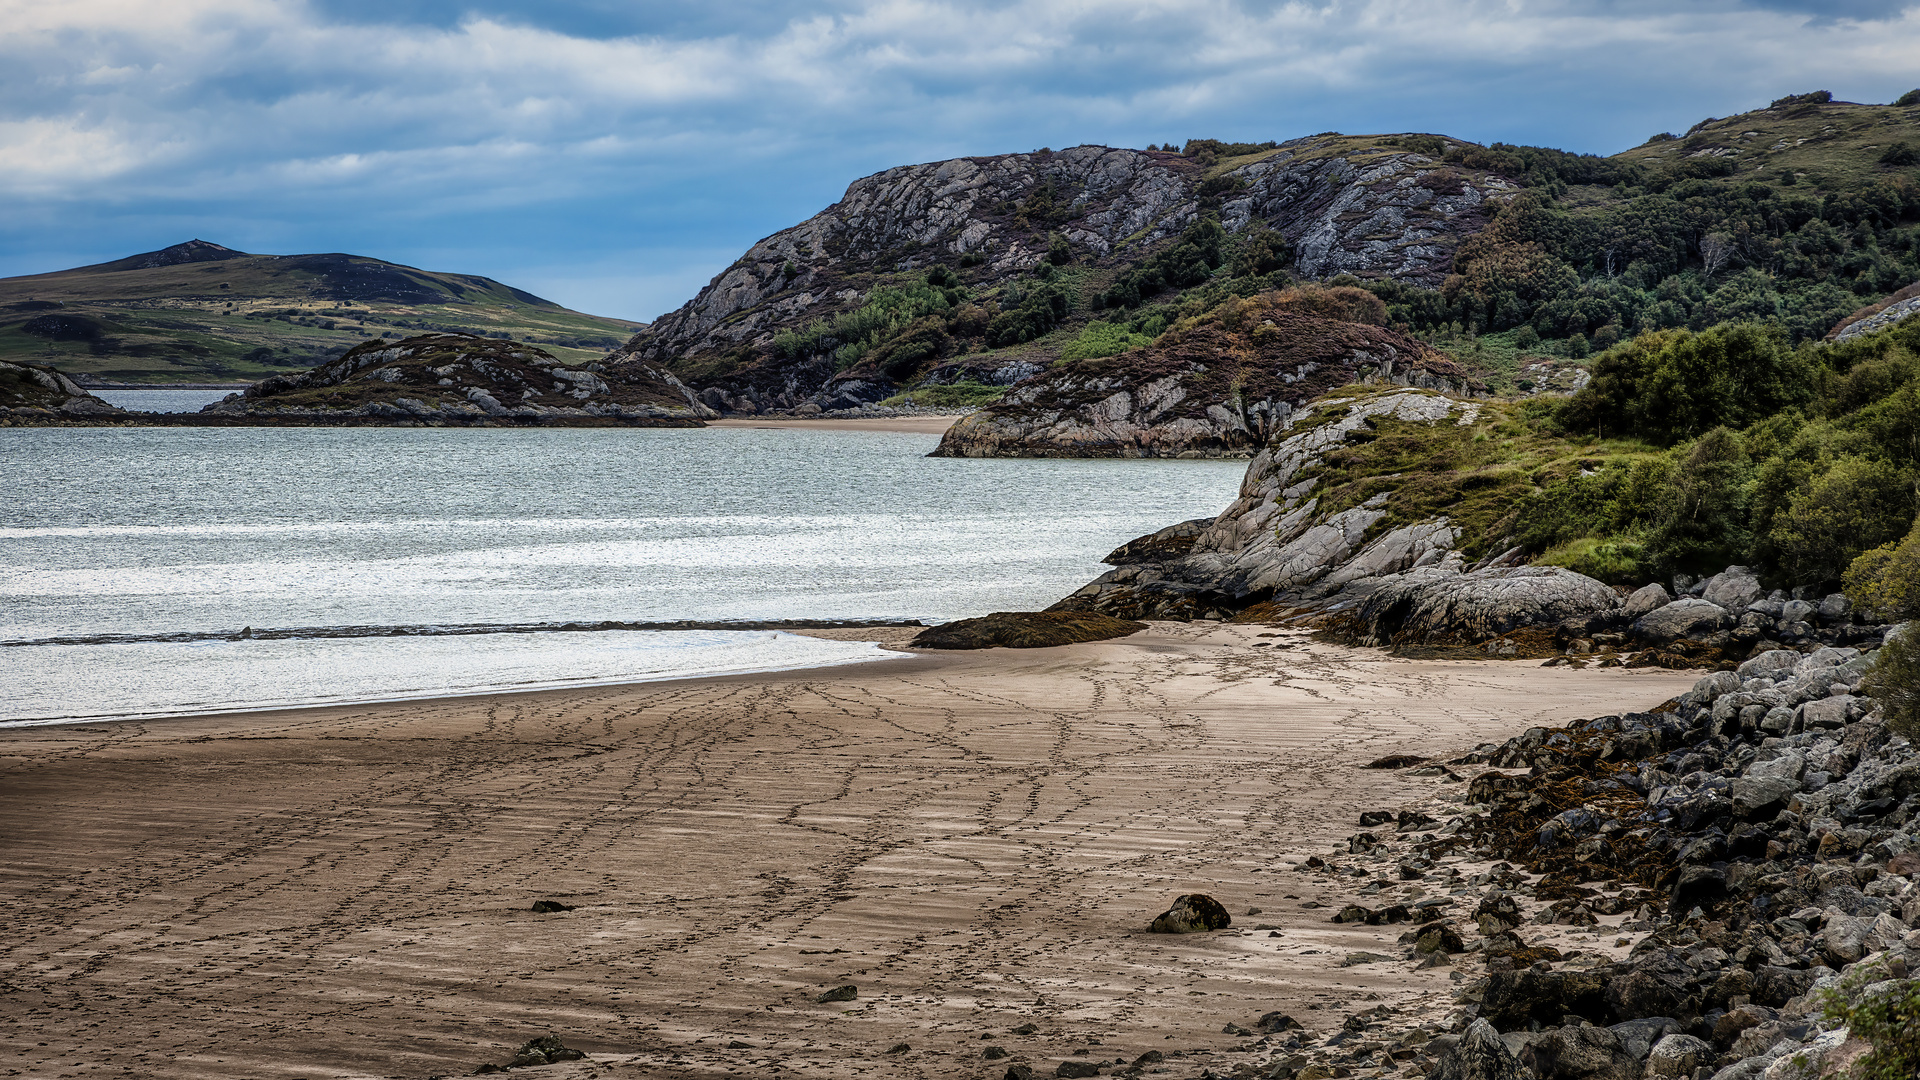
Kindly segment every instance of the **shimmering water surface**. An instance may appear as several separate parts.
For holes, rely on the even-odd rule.
[[[495,628],[571,623],[812,618],[950,618],[1047,605],[1105,569],[1097,560],[1121,542],[1178,520],[1215,513],[1231,500],[1245,465],[1235,462],[928,459],[936,436],[885,432],[714,428],[686,430],[205,429],[0,429],[0,615],[0,716],[11,722],[146,715],[625,681],[848,662],[888,655],[869,646],[768,632],[659,631],[535,632],[363,637],[370,629]],[[245,628],[277,632],[273,638],[233,640]]]
[[[96,390],[93,395],[111,404],[130,411],[164,413],[198,412],[206,405],[224,399],[234,389],[160,389],[154,390],[137,389],[133,390]]]

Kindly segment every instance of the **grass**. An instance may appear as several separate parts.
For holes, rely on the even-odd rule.
[[[1470,561],[1510,545],[1514,509],[1522,497],[1610,458],[1653,451],[1638,442],[1574,440],[1553,433],[1545,422],[1545,411],[1532,402],[1482,402],[1474,422],[1463,426],[1451,419],[1435,425],[1377,416],[1326,457],[1315,475],[1322,481],[1321,513],[1333,514],[1385,493],[1385,517],[1371,528],[1369,537],[1445,515],[1461,533],[1459,548]],[[1602,565],[1594,551],[1582,549],[1592,565]],[[1418,483],[1408,483],[1410,474],[1421,477]]]
[[[879,404],[890,407],[951,408],[977,409],[998,401],[1006,392],[1009,387],[984,385],[977,382],[964,381],[948,385],[926,385],[884,399]]]
[[[1818,188],[1851,191],[1899,175],[1912,176],[1912,170],[1882,166],[1877,159],[1890,144],[1903,141],[1920,147],[1920,106],[1903,107],[1835,102],[1756,110],[1704,123],[1683,139],[1644,144],[1615,156],[1656,165],[1679,160],[1709,150],[1722,150],[1739,165],[1734,174],[1708,181],[1718,185],[1736,185],[1758,179],[1774,182],[1789,171]]]

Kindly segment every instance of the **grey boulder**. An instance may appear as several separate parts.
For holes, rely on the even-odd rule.
[[[1619,600],[1611,588],[1596,580],[1560,567],[1526,566],[1459,573],[1438,569],[1414,570],[1383,584],[1363,601],[1356,613],[1364,628],[1361,640],[1370,644],[1474,644],[1524,627],[1555,624],[1566,618],[1615,610]]]
[[[1708,579],[1701,593],[1701,598],[1728,610],[1739,611],[1767,595],[1756,577],[1746,566],[1730,566],[1724,571]]]
[[[1643,616],[1634,623],[1634,632],[1637,637],[1650,642],[1663,643],[1683,638],[1701,639],[1730,626],[1734,619],[1725,608],[1708,601],[1688,598],[1675,601]]]
[[[1662,584],[1655,582],[1642,587],[1626,597],[1621,613],[1629,619],[1636,619],[1670,603],[1673,599]]]
[[[1669,1034],[1656,1043],[1649,1054],[1644,1075],[1649,1078],[1661,1078],[1665,1080],[1679,1080],[1692,1076],[1697,1068],[1714,1063],[1716,1056],[1713,1047],[1702,1040],[1685,1034]]]
[[[1427,1080],[1524,1080],[1528,1075],[1519,1061],[1508,1049],[1497,1030],[1486,1019],[1475,1019],[1457,1044],[1445,1051]]]

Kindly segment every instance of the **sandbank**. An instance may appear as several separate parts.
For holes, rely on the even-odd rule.
[[[1221,1029],[1281,1009],[1326,1033],[1361,1001],[1444,1011],[1455,984],[1403,961],[1338,967],[1353,950],[1389,952],[1403,927],[1329,924],[1342,884],[1313,880],[1291,864],[1345,842],[1361,812],[1432,798],[1438,781],[1360,766],[1387,753],[1448,754],[1540,724],[1649,707],[1688,688],[1695,672],[1543,669],[1533,662],[1408,661],[1254,626],[1160,624],[1128,639],[1052,649],[928,655],[831,669],[455,699],[0,732],[0,900],[9,914],[0,985],[7,1039],[0,1074],[85,1077],[418,1077],[464,1074],[549,1031],[592,1058],[538,1069],[540,1077],[1003,1077],[1010,1061],[982,1059],[983,1047],[1001,1045],[1046,1076],[1078,1049],[1097,1062],[1178,1049],[1169,1076],[1230,1071],[1239,1040]],[[1175,937],[1142,932],[1177,894],[1210,892],[1234,913],[1233,930]],[[816,994],[855,984],[855,1001],[819,1005]],[[573,911],[533,914],[538,899],[562,900]]]
[[[708,427],[722,427],[776,429],[800,429],[842,431],[880,431],[941,435],[960,418],[960,414],[866,418],[835,418],[813,419],[785,417],[770,418],[740,417],[706,421]]]

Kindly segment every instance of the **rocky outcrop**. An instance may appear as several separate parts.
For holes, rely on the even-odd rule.
[[[1224,929],[1231,925],[1231,916],[1225,907],[1211,896],[1204,894],[1186,894],[1178,897],[1167,911],[1156,917],[1148,927],[1150,933],[1184,934]]]
[[[982,617],[963,619],[929,628],[916,635],[908,647],[934,649],[1039,648],[1102,640],[1126,636],[1147,628],[1145,624],[1096,614],[1073,612],[996,612]]]
[[[94,396],[62,373],[47,366],[0,362],[0,424],[9,426],[134,420],[132,415]]]
[[[1265,445],[1305,402],[1335,388],[1365,381],[1464,393],[1479,387],[1460,366],[1416,341],[1381,327],[1308,315],[1289,308],[1284,294],[1274,293],[1237,303],[1190,329],[1170,331],[1151,347],[1104,359],[1066,365],[1019,383],[999,402],[961,420],[944,435],[936,455],[954,457],[1243,457]]]
[[[1136,267],[1209,211],[1232,236],[1258,228],[1280,233],[1293,247],[1295,273],[1315,280],[1345,273],[1435,287],[1444,279],[1459,241],[1483,229],[1499,202],[1519,190],[1512,180],[1402,150],[1395,137],[1361,138],[1326,135],[1294,140],[1222,170],[1178,154],[1096,146],[952,160],[891,169],[854,181],[840,201],[804,222],[757,242],[686,304],[636,335],[623,350],[739,399],[747,390],[758,408],[789,408],[847,395],[847,387],[828,387],[836,368],[813,357],[778,361],[768,353],[775,335],[850,310],[891,275],[941,264],[956,267],[964,283],[981,293],[1028,273],[1047,256],[1051,237],[1064,239],[1074,262],[1104,270]]]
[[[569,367],[543,350],[523,344],[464,334],[430,334],[391,343],[377,340],[360,345],[338,360],[301,374],[272,377],[203,409],[205,419],[265,423],[425,426],[689,426],[716,415],[670,374],[638,361]]]
[[[1426,391],[1396,389],[1325,398],[1279,415],[1270,442],[1251,461],[1238,499],[1195,536],[1186,551],[1168,558],[1132,560],[1095,580],[1055,606],[1059,610],[1090,609],[1126,618],[1224,617],[1255,603],[1356,603],[1386,578],[1423,567],[1457,575],[1465,569],[1455,529],[1445,517],[1403,522],[1391,520],[1385,494],[1348,507],[1322,507],[1321,466],[1355,434],[1368,432],[1376,419],[1431,426],[1471,424],[1480,406]]]

